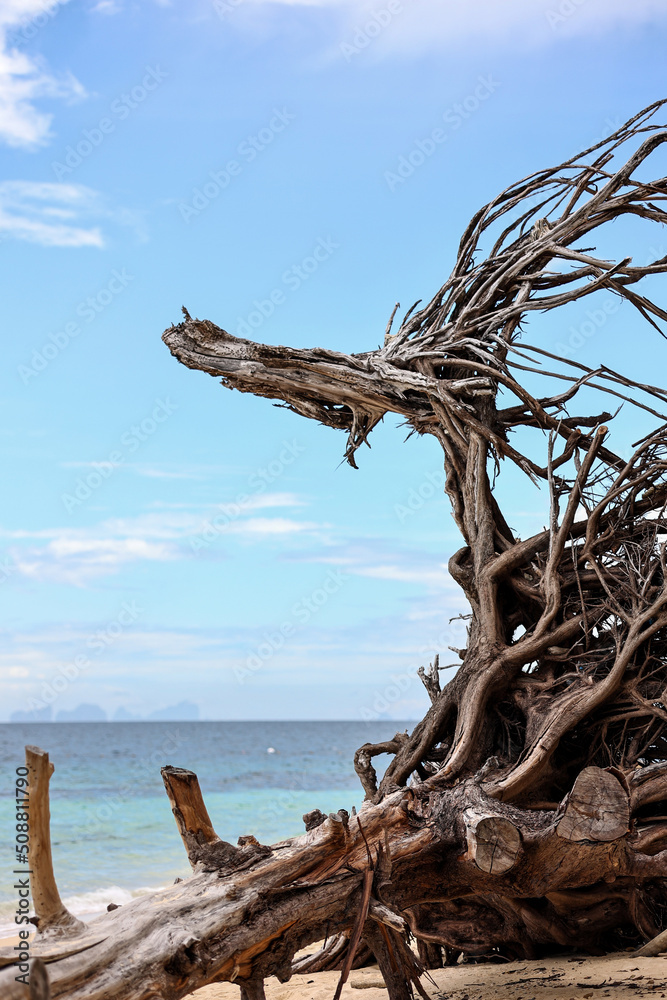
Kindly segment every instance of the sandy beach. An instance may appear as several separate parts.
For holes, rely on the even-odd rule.
[[[425,976],[421,981],[431,997],[449,1000],[594,1000],[598,998],[653,998],[657,1000],[667,997],[667,957],[638,958],[622,953],[596,958],[576,957],[495,964],[461,965],[431,972],[432,982]],[[321,973],[294,977],[288,984],[280,984],[274,977],[265,983],[267,1000],[331,1000],[338,980],[338,973]],[[388,995],[377,968],[370,968],[354,971],[342,992],[342,1000],[386,1000]],[[238,990],[230,983],[205,987],[191,995],[197,1000],[238,1000]]]

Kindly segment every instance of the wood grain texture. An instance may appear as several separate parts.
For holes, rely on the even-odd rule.
[[[30,857],[30,888],[35,914],[39,921],[40,936],[64,937],[82,934],[85,926],[70,914],[60,898],[54,874],[51,847],[50,823],[49,783],[54,770],[47,752],[35,746],[26,746],[26,763],[29,773],[28,777]]]
[[[628,794],[614,775],[597,767],[587,767],[579,773],[568,799],[565,813],[557,828],[558,835],[569,840],[614,841],[628,832],[630,817],[629,801]]]
[[[169,766],[162,768],[161,773],[165,787],[180,834],[193,869],[199,860],[202,846],[220,841],[214,830],[204,802],[197,777],[193,772],[180,768]]]
[[[194,774],[171,767],[162,775],[193,870],[191,878],[149,897],[133,900],[59,942],[48,937],[62,919],[48,848],[48,808],[41,807],[43,859],[36,885],[44,918],[34,949],[47,963],[53,997],[74,1000],[178,1000],[206,982],[238,982],[247,1000],[262,1000],[264,978],[289,979],[299,949],[327,940],[297,967],[351,969],[361,956],[375,954],[393,1000],[422,991],[422,968],[407,942],[408,926],[430,966],[453,956],[537,957],[550,949],[621,948],[654,938],[663,930],[667,901],[667,388],[547,350],[525,338],[528,319],[563,306],[622,302],[652,328],[661,351],[667,308],[647,293],[660,294],[667,257],[630,252],[609,261],[594,249],[617,222],[641,220],[650,229],[666,224],[667,178],[647,179],[667,141],[663,102],[654,103],[590,149],[513,184],[474,214],[460,241],[452,272],[436,294],[401,315],[395,310],[377,348],[356,353],[253,343],[188,314],[162,338],[178,361],[220,379],[226,387],[262,396],[346,434],[345,458],[354,467],[375,426],[388,413],[399,415],[411,433],[432,435],[442,448],[447,494],[462,545],[449,559],[449,574],[469,605],[466,637],[453,652],[457,672],[441,687],[439,648],[421,674],[431,706],[412,731],[360,747],[353,762],[366,798],[360,814],[306,812],[306,834],[268,847],[247,834],[234,846],[217,838]],[[509,463],[544,492],[544,529],[520,538],[500,506],[496,482]],[[614,450],[614,424],[620,403],[639,408],[655,427],[631,447]],[[42,758],[36,800],[48,803]],[[383,753],[390,759],[380,780],[373,761]]]
[[[468,850],[478,868],[490,874],[500,874],[508,871],[516,864],[521,848],[521,834],[515,825],[505,817],[492,815],[483,815],[473,809],[468,809],[464,814],[466,827]]]

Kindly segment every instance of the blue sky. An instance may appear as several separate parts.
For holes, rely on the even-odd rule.
[[[509,183],[591,144],[665,92],[666,7],[650,0],[538,0],[257,2],[253,0],[174,0],[170,2],[0,0],[0,250],[4,278],[0,442],[4,479],[0,522],[0,595],[3,607],[0,718],[48,701],[56,711],[89,702],[142,715],[186,699],[198,703],[203,718],[415,718],[426,705],[415,671],[437,651],[451,663],[447,646],[464,646],[462,624],[448,620],[465,609],[445,566],[458,541],[442,490],[441,459],[434,441],[411,439],[388,417],[354,471],[341,463],[345,438],[259,399],[222,390],[211,377],[178,366],[159,338],[186,305],[191,314],[269,342],[365,351],[378,345],[395,300],[406,306],[438,289],[451,267],[459,237],[472,212]],[[665,347],[624,308],[608,312],[592,336],[579,334],[593,306],[587,303],[534,321],[530,332],[547,348],[572,342],[580,360],[629,366],[665,369]],[[509,470],[500,491],[511,524],[524,536],[544,522],[544,500]],[[639,256],[667,254],[667,233],[639,235],[632,251]],[[618,428],[617,447],[626,449],[640,423],[632,417]]]

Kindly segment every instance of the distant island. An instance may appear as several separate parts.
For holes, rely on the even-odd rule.
[[[13,723],[40,722],[108,722],[171,721],[198,721],[200,717],[199,705],[186,700],[174,705],[157,709],[144,716],[129,711],[123,707],[119,707],[110,719],[105,710],[95,703],[82,703],[72,709],[62,709],[54,714],[51,705],[41,709],[22,711],[15,711],[10,714],[9,721]]]

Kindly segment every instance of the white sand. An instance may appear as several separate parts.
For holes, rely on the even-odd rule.
[[[599,958],[558,959],[500,964],[461,965],[431,972],[435,985],[425,976],[422,981],[428,993],[440,1000],[561,1000],[623,1000],[627,998],[661,1000],[667,997],[667,958],[636,958],[623,953]],[[289,983],[282,985],[274,978],[265,981],[267,1000],[332,1000],[338,978],[338,973],[320,973],[293,977]],[[387,1000],[388,995],[376,967],[353,972],[342,993],[342,1000]],[[195,1000],[238,1000],[239,992],[231,983],[207,986],[191,995]]]

